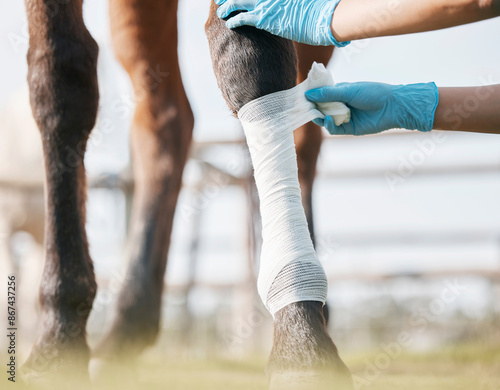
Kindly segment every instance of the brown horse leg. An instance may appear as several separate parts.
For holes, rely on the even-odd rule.
[[[295,51],[291,42],[271,35],[265,32],[248,27],[243,27],[233,31],[228,30],[223,22],[216,15],[216,6],[212,3],[210,14],[206,27],[215,74],[224,97],[230,109],[235,113],[246,103],[258,97],[295,86],[297,76]],[[271,388],[302,389],[319,389],[324,382],[330,389],[333,385],[340,389],[352,388],[349,372],[337,354],[337,350],[326,330],[321,303],[305,301],[291,304],[276,313],[274,324],[274,342],[268,366],[268,370],[271,377]]]
[[[58,382],[65,373],[83,384],[88,379],[87,370],[89,355],[85,334],[86,323],[96,290],[93,267],[89,254],[85,229],[85,200],[86,196],[84,154],[89,134],[94,125],[98,106],[98,91],[96,69],[98,47],[84,26],[82,15],[82,1],[60,2],[51,2],[44,0],[25,0],[29,23],[30,43],[28,54],[28,78],[32,111],[42,136],[46,173],[46,211],[45,240],[46,256],[40,292],[40,299],[42,311],[39,335],[23,370],[28,379],[47,378],[47,373],[53,373]]]
[[[137,105],[131,131],[132,154],[135,179],[135,192],[129,242],[129,262],[125,280],[118,297],[115,313],[110,330],[96,350],[96,357],[109,360],[135,356],[145,348],[153,344],[159,331],[161,301],[167,257],[174,214],[192,133],[193,117],[181,80],[177,51],[177,1],[139,0],[110,0],[111,31],[116,54],[131,78],[135,89]]]

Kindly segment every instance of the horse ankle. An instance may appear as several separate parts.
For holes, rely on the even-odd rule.
[[[46,319],[49,321],[43,321],[44,324],[53,324],[58,330],[61,324],[71,324],[71,327],[80,326],[84,332],[86,322],[90,313],[97,290],[97,285],[93,271],[91,267],[90,258],[76,262],[71,267],[61,267],[60,264],[68,261],[68,259],[55,259],[52,253],[48,253],[39,293],[41,308],[43,313],[48,313],[52,317]],[[65,277],[60,277],[51,271],[54,267],[65,268]]]

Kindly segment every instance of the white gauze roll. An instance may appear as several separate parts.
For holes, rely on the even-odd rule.
[[[266,307],[272,315],[287,305],[298,301],[314,301],[325,302],[327,293],[327,279],[322,266],[318,259],[311,240],[304,211],[302,205],[298,176],[298,169],[293,134],[294,130],[313,119],[331,114],[338,125],[350,121],[350,111],[343,103],[328,103],[319,107],[307,100],[304,95],[307,90],[314,88],[334,85],[332,76],[323,65],[314,63],[306,80],[294,88],[270,94],[254,100],[242,107],[238,115],[244,129],[252,160],[259,197],[263,229],[262,233],[263,241],[258,280],[258,291]]]

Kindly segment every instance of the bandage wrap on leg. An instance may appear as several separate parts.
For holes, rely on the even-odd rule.
[[[258,282],[258,291],[266,307],[272,315],[287,305],[298,301],[314,301],[325,302],[327,293],[327,280],[323,268],[316,255],[310,236],[302,204],[298,176],[297,160],[293,136],[293,131],[304,124],[325,114],[333,116],[335,121],[340,124],[350,121],[350,110],[341,103],[330,103],[319,107],[305,99],[304,93],[309,89],[334,85],[331,74],[321,65],[314,63],[307,79],[299,85],[289,90],[277,92],[254,100],[242,107],[238,114],[246,136],[254,168],[254,173],[259,194],[263,231],[263,241]]]

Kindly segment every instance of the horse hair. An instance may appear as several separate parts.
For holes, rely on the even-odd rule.
[[[236,115],[240,108],[248,102],[265,95],[294,87],[296,83],[297,73],[297,59],[295,49],[292,42],[255,28],[246,26],[231,30],[225,26],[225,22],[216,15],[217,6],[212,2],[208,21],[205,26],[213,67],[218,84],[224,98],[231,111]]]

